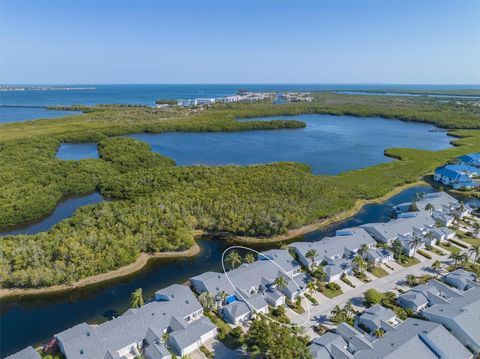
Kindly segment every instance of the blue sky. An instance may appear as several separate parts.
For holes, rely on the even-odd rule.
[[[0,0],[0,83],[400,83],[445,84],[480,83],[480,0],[385,0],[235,1],[231,0],[217,1],[94,1],[49,1]]]

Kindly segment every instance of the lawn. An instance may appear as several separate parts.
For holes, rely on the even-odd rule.
[[[343,294],[343,291],[341,289],[337,290],[333,290],[325,287],[325,286],[323,283],[319,285],[320,293],[321,293],[327,297],[329,298],[333,298],[342,294]]]
[[[406,263],[398,262],[400,265],[406,268],[419,263],[421,262],[416,258],[414,258],[408,257],[408,261]]]
[[[461,240],[466,243],[473,246],[478,245],[480,245],[480,238],[474,238],[466,235],[462,235],[464,236],[461,236]]]
[[[445,254],[444,252],[439,249],[435,247],[434,246],[431,250],[430,248],[430,251],[438,255],[444,256]]]
[[[452,253],[456,253],[460,252],[460,250],[459,248],[452,245],[447,245],[443,243],[442,243],[438,245],[438,246]]]
[[[370,273],[372,273],[375,277],[380,278],[384,277],[384,276],[388,275],[388,272],[383,269],[384,268],[379,267],[375,267]]]

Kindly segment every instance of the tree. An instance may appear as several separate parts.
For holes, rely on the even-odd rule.
[[[420,236],[414,235],[411,240],[409,244],[409,248],[412,249],[413,249],[413,258],[415,258],[416,254],[418,249],[422,243]]]
[[[314,269],[315,265],[315,258],[316,258],[318,254],[316,250],[315,249],[311,249],[309,250],[308,250],[305,256],[306,258],[311,260],[312,264],[311,265],[311,269]]]
[[[385,333],[383,329],[381,328],[377,328],[374,332],[373,334],[378,338],[382,338],[383,337]]]
[[[365,266],[365,262],[362,256],[358,255],[357,256],[356,255],[352,261],[356,266],[362,274]]]
[[[131,308],[138,308],[144,305],[143,292],[141,288],[137,288],[131,295],[130,304]]]
[[[343,308],[347,317],[347,318],[351,318],[353,314],[354,310],[353,309],[352,301],[353,300],[349,299]]]
[[[456,253],[451,253],[449,257],[450,260],[451,258],[454,262],[454,270],[456,270],[458,265],[458,262],[462,262],[464,260],[465,256],[460,252]]]
[[[395,239],[392,244],[392,248],[394,252],[395,258],[399,259],[402,252],[403,247],[401,242],[397,239]]]
[[[472,257],[473,261],[473,262],[477,262],[478,259],[480,255],[480,245],[472,245],[468,250],[468,255]]]
[[[198,301],[204,309],[206,311],[213,311],[215,308],[215,301],[213,297],[208,292],[204,292],[200,294],[198,298]]]
[[[408,285],[411,286],[415,286],[417,282],[417,280],[415,276],[416,275],[410,274],[408,276],[407,274],[406,280]]]
[[[425,206],[425,210],[429,211],[433,211],[434,210],[434,206],[430,203],[427,203]]]
[[[288,283],[285,277],[286,276],[280,275],[274,280],[274,284],[281,290],[285,289],[287,287]]]
[[[419,210],[417,205],[416,202],[412,202],[409,207],[409,209],[408,207],[409,212],[415,212]]]
[[[323,267],[324,266],[317,266],[314,271],[313,273],[314,277],[320,281],[320,282],[324,282],[327,277],[327,275]]]
[[[416,194],[415,192],[414,198],[414,202],[416,202],[420,201],[425,198],[425,193],[423,192],[417,192]]]
[[[260,356],[266,359],[278,359],[295,358],[310,359],[312,358],[308,350],[308,345],[309,339],[302,334],[301,329],[297,328],[291,328],[266,319],[262,316],[253,321],[245,337],[244,341],[247,351],[251,353],[251,357],[256,357]]]
[[[476,222],[474,222],[472,226],[473,233],[475,237],[478,237],[480,230],[480,223]]]
[[[220,297],[222,301],[222,303],[226,301],[225,300],[228,298],[228,294],[224,291],[221,291],[219,294]]]
[[[439,260],[435,260],[437,261],[434,261],[432,265],[432,270],[433,268],[436,274],[436,276],[437,278],[440,273],[440,270],[442,266],[441,262]]]
[[[367,290],[364,294],[365,303],[368,307],[373,305],[376,304],[380,304],[383,298],[384,294],[377,291],[377,290],[372,288],[372,289]]]
[[[363,257],[364,258],[367,253],[369,249],[368,245],[366,244],[362,244],[357,253]]]
[[[245,256],[244,261],[247,263],[251,264],[251,263],[255,262],[255,258],[253,254],[249,253]]]
[[[310,279],[307,283],[307,290],[308,290],[310,294],[312,294],[316,291],[318,287],[315,279]]]
[[[242,259],[238,252],[234,250],[233,250],[227,255],[226,260],[226,262],[230,265],[231,269],[234,269],[236,265],[237,265],[242,263]]]

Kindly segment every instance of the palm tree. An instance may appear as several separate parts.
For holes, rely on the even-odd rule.
[[[142,288],[138,288],[131,294],[131,298],[130,302],[131,308],[138,308],[144,305],[143,293]]]
[[[396,239],[397,240],[394,240],[392,244],[392,248],[394,251],[396,258],[400,258],[399,257],[402,251],[402,245],[400,241]]]
[[[352,261],[357,267],[362,274],[363,272],[363,270],[365,266],[365,262],[361,256],[359,255],[357,255]]]
[[[160,340],[162,344],[166,346],[166,345],[168,342],[169,338],[169,334],[168,332],[164,332],[161,337]]]
[[[336,305],[332,311],[331,312],[332,316],[336,317],[337,316],[341,315],[343,313],[343,309],[341,309],[339,305]]]
[[[288,284],[286,278],[284,276],[280,275],[274,280],[274,284],[281,290],[286,288]]]
[[[462,253],[458,252],[459,253],[451,253],[449,257],[449,259],[453,259],[454,261],[454,270],[458,269],[457,268],[458,262],[462,261],[464,259],[464,255]]]
[[[352,301],[353,300],[349,299],[343,308],[348,319],[349,318],[350,318],[353,313],[353,308]]]
[[[321,282],[325,281],[325,280],[327,277],[327,275],[323,267],[324,266],[319,266],[315,268],[313,275]]]
[[[440,270],[442,265],[440,261],[438,260],[437,260],[432,264],[432,268],[435,270],[436,274],[436,276],[437,278],[440,273]]]
[[[426,237],[429,241],[430,243],[431,241],[434,237],[434,236],[433,232],[429,231],[425,234],[425,239]]]
[[[383,337],[385,332],[384,331],[382,328],[378,328],[374,331],[374,335],[378,338],[382,338]]]
[[[477,237],[478,237],[478,235],[480,231],[480,223],[476,222],[474,222],[472,226],[474,236]]]
[[[473,257],[473,262],[477,262],[478,257],[479,259],[480,253],[480,245],[472,245],[468,250],[468,255],[472,257]]]
[[[315,258],[316,258],[318,254],[316,250],[315,249],[311,249],[309,250],[308,250],[305,256],[306,258],[312,260],[311,269],[313,269],[315,265]]]
[[[316,281],[313,279],[312,279],[307,282],[307,289],[311,295],[312,294],[318,289]]]
[[[236,265],[242,263],[242,259],[238,252],[234,250],[233,250],[227,255],[226,260],[226,261],[231,267],[231,269],[234,269]]]
[[[222,302],[223,304],[228,297],[228,294],[224,291],[221,291],[219,294],[220,299],[221,298]]]
[[[415,258],[417,251],[420,246],[422,242],[420,237],[416,235],[415,234],[412,238],[412,239],[409,244],[409,248],[412,249],[413,249],[413,258]]]
[[[245,259],[244,257],[245,262],[250,264],[254,262],[255,262],[255,258],[253,254],[249,253],[245,256]]]
[[[415,192],[414,198],[414,202],[417,202],[421,200],[425,197],[425,193],[423,192],[417,192],[416,194]]]
[[[365,257],[366,253],[368,252],[369,248],[367,244],[362,244],[357,253],[363,257]]]
[[[408,276],[407,274],[406,280],[409,286],[414,286],[416,283],[416,278],[413,274],[409,274]]]
[[[433,211],[434,210],[434,206],[430,203],[427,203],[425,206],[425,210],[429,211]]]

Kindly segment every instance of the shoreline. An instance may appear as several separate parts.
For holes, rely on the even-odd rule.
[[[0,289],[0,299],[18,296],[31,296],[64,292],[93,285],[127,276],[140,270],[147,264],[150,259],[161,258],[186,258],[195,256],[201,252],[201,248],[196,244],[187,250],[178,252],[141,253],[135,262],[111,271],[85,278],[71,284],[56,285],[51,287],[33,288],[4,288]],[[400,186],[381,197],[369,200],[357,200],[351,209],[341,212],[333,217],[326,219],[320,220],[316,222],[291,231],[285,234],[266,238],[244,237],[235,237],[229,238],[230,242],[241,244],[270,244],[281,243],[347,219],[353,216],[361,210],[365,205],[385,202],[389,198],[397,194],[406,189],[422,185],[429,185],[426,181],[420,180],[415,182]],[[209,234],[202,231],[195,231],[194,236],[207,235]]]
[[[3,299],[16,296],[32,296],[46,294],[58,293],[86,287],[130,275],[142,269],[147,264],[149,260],[159,258],[185,258],[192,257],[200,253],[201,249],[199,245],[196,242],[192,247],[186,250],[177,252],[167,252],[145,253],[142,252],[136,260],[132,263],[114,270],[85,278],[71,284],[62,284],[49,287],[33,288],[4,288],[0,289],[0,299]]]
[[[323,219],[297,229],[291,230],[285,234],[266,238],[246,237],[237,236],[230,239],[232,242],[240,244],[260,244],[279,243],[290,240],[314,231],[345,220],[353,216],[359,212],[363,206],[370,204],[375,204],[384,202],[393,196],[409,188],[424,185],[431,185],[422,179],[408,184],[397,187],[383,196],[375,199],[367,200],[357,200],[352,208],[339,213],[331,218]]]

